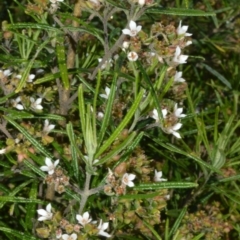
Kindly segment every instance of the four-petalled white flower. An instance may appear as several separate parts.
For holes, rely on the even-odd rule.
[[[44,122],[44,126],[43,131],[46,135],[47,134],[56,127],[54,126],[56,125],[50,124],[49,125],[49,121],[47,118]]]
[[[46,166],[43,166],[39,168],[43,171],[44,171],[48,172],[49,175],[52,175],[54,173],[55,169],[59,162],[59,159],[58,159],[53,163],[50,158],[46,157],[45,160],[45,162]]]
[[[130,52],[129,52],[127,56],[130,62],[131,61],[136,61],[138,58],[138,54],[136,52],[132,51]]]
[[[177,29],[177,35],[181,37],[180,39],[184,38],[186,36],[190,36],[193,34],[187,33],[188,27],[187,25],[183,25],[182,27],[181,23],[182,25],[182,21],[181,20]]]
[[[108,222],[102,223],[102,219],[101,218],[98,228],[99,230],[98,235],[100,235],[108,238],[112,236],[106,232],[104,231],[108,228],[109,224]]]
[[[187,58],[188,60],[188,55],[181,55],[181,49],[178,45],[176,48],[176,50],[173,58],[173,62],[180,64],[182,64],[186,63]]]
[[[139,32],[140,32],[142,28],[143,27],[139,25],[138,27],[136,23],[137,22],[135,22],[131,20],[129,24],[129,29],[124,29],[123,28],[122,33],[126,35],[130,35],[131,37],[135,37],[138,33]]]
[[[13,106],[14,107],[18,109],[19,110],[23,110],[24,108],[22,104],[20,104],[21,100],[21,97],[20,96],[18,97],[14,100],[11,100],[11,102]]]
[[[32,109],[37,110],[42,110],[43,108],[41,104],[42,100],[42,98],[37,98],[36,100],[32,97],[30,97],[31,107]]]
[[[51,208],[51,204],[49,203],[46,207],[46,211],[45,209],[41,209],[37,210],[38,214],[42,216],[38,218],[38,221],[43,221],[52,219],[53,213],[52,215]]]
[[[125,173],[122,178],[122,183],[128,186],[129,187],[133,187],[134,185],[133,180],[135,179],[136,175],[132,174]]]
[[[108,99],[110,92],[110,88],[106,87],[105,88],[105,93],[107,94],[100,94],[100,97],[107,99]]]
[[[88,212],[84,212],[86,213],[83,213],[83,215],[76,215],[76,219],[78,220],[79,224],[82,224],[80,225],[84,226],[92,221],[92,218],[91,220],[90,216]]]
[[[70,234],[72,235],[64,234],[62,235],[62,239],[65,240],[77,240],[77,234],[75,233]]]
[[[159,171],[159,172],[155,169],[154,181],[156,182],[167,181],[167,179],[162,178],[162,171]]]
[[[186,79],[182,78],[182,73],[180,70],[178,73],[178,70],[175,74],[174,78],[174,82],[185,82],[185,80]]]

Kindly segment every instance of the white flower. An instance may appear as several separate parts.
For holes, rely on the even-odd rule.
[[[138,4],[142,6],[145,4],[145,0],[138,0]]]
[[[181,118],[186,117],[186,114],[182,114],[183,110],[183,108],[178,108],[177,104],[178,106],[177,102],[174,107],[174,114],[177,118]]]
[[[173,60],[175,63],[182,64],[187,62],[185,61],[189,58],[188,57],[187,55],[181,55],[181,48],[178,46],[177,45]]]
[[[99,120],[103,119],[104,115],[104,113],[102,112],[98,112],[97,115],[98,120]]]
[[[64,234],[62,235],[62,239],[65,240],[76,240],[77,238],[77,234],[75,233],[70,234],[72,235]]]
[[[81,224],[83,226],[87,225],[86,224],[91,222],[92,220],[90,217],[88,212],[84,212],[86,213],[83,213],[83,215],[76,215],[76,219],[78,220],[79,224]]]
[[[190,36],[193,34],[187,33],[188,27],[189,26],[183,25],[185,26],[181,26],[182,22],[181,20],[177,29],[177,35],[181,37],[180,39],[181,39],[186,36]]]
[[[155,169],[154,181],[156,182],[167,181],[167,179],[162,178],[162,171],[159,171],[159,172]]]
[[[132,51],[130,52],[129,52],[127,56],[130,62],[131,61],[136,61],[138,58],[138,54],[136,52]]]
[[[98,235],[100,235],[108,238],[112,236],[103,230],[106,230],[108,227],[109,223],[108,222],[102,223],[102,219],[101,218],[98,228],[99,230]]]
[[[43,171],[47,171],[49,175],[52,175],[53,174],[55,169],[59,162],[59,159],[57,159],[53,164],[50,158],[46,157],[45,160],[45,162],[46,166],[43,166],[39,168]]]
[[[159,122],[159,118],[158,113],[156,109],[153,110],[152,118],[153,118],[157,121],[155,122]],[[162,109],[162,114],[163,118],[166,118],[167,113],[167,109]]]
[[[42,216],[38,218],[38,221],[43,221],[52,219],[53,214],[51,212],[51,205],[50,203],[46,206],[46,210],[42,209],[37,210],[38,214]]]
[[[126,41],[124,41],[122,45],[122,47],[124,51],[129,48],[130,44],[130,42]]]
[[[56,125],[50,124],[49,125],[49,121],[47,118],[44,122],[44,125],[43,132],[47,134],[56,127],[54,126]]]
[[[174,82],[185,82],[185,80],[186,79],[182,78],[182,72],[180,71],[178,72],[176,72],[174,78]]]
[[[49,1],[53,4],[56,4],[58,2],[63,2],[65,0],[51,0]]]
[[[129,28],[131,29],[124,29],[123,28],[122,33],[126,35],[130,35],[132,37],[136,36],[139,31],[141,31],[142,26],[139,25],[138,27],[136,24],[137,23],[131,20],[129,24]]]
[[[3,77],[7,77],[11,75],[12,74],[10,70],[8,69],[7,69],[3,71],[1,69],[0,72],[0,78],[3,74]]]
[[[100,97],[107,99],[108,99],[110,92],[110,88],[106,87],[105,89],[105,93],[107,94],[100,94]]]
[[[41,110],[44,108],[41,106],[42,98],[40,98],[36,99],[36,102],[34,98],[30,97],[31,104],[31,108],[35,109],[36,110]]]
[[[132,174],[125,173],[122,178],[122,183],[130,187],[133,187],[134,185],[133,180],[135,179],[136,175]]]
[[[6,148],[4,149],[0,149],[0,154],[4,154],[6,152]]]
[[[88,0],[91,2],[95,4],[96,5],[100,5],[100,1],[98,0]]]
[[[18,97],[14,100],[11,100],[11,102],[13,106],[14,107],[18,109],[19,110],[23,110],[24,108],[22,104],[19,104],[20,101],[21,103],[21,97],[20,96]]]
[[[181,138],[180,134],[176,131],[179,130],[182,126],[182,124],[180,123],[178,123],[173,126],[166,129],[167,133],[172,134],[176,137],[179,138]]]

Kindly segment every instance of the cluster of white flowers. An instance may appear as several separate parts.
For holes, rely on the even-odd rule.
[[[169,112],[167,108],[166,110],[165,108],[161,110],[162,112],[163,122],[161,126],[160,126],[164,132],[169,133],[167,134],[172,134],[177,138],[181,138],[180,133],[179,135],[178,130],[182,127],[182,123],[178,122],[179,119],[187,116],[181,112],[183,112],[183,108],[178,108],[178,104],[176,103],[172,112]],[[178,66],[179,64],[183,64],[187,62],[188,56],[186,55],[182,55],[180,46],[177,46],[174,55],[172,59],[174,66]],[[179,25],[176,31],[178,37],[181,41],[185,37],[191,36],[192,34],[188,33],[187,34],[188,26],[182,26],[182,22],[180,21]],[[172,80],[176,83],[181,83],[185,82],[185,80],[182,76],[182,72],[177,70]],[[156,122],[156,123],[160,123],[159,118],[158,112],[155,108],[152,112],[152,118],[154,118]],[[187,41],[184,47],[189,45],[193,42]]]
[[[135,23],[132,19],[129,24],[129,29],[123,29],[122,32],[123,34],[128,35],[131,37],[133,37],[137,36],[138,32],[140,32],[142,28],[142,26],[138,25],[137,27],[136,21]],[[136,61],[138,58],[138,54],[136,52],[132,51],[130,51],[127,55],[127,56],[130,62],[131,61]],[[127,50],[129,46],[129,42],[125,41],[123,43],[123,51],[125,51]],[[145,0],[144,3],[145,5]],[[142,0],[141,2],[143,2]]]
[[[38,209],[37,212],[40,216],[38,219],[38,221],[44,221],[51,220],[53,216],[51,203],[50,205],[50,203],[46,206],[46,210],[44,209]],[[95,224],[97,223],[97,221],[93,221],[88,212],[84,212],[83,215],[76,214],[76,218],[78,222],[83,227],[90,223]],[[108,222],[103,222],[101,218],[98,227],[97,226],[98,231],[98,235],[108,238],[112,236],[105,231],[108,228],[109,224]],[[70,240],[68,239],[75,240],[77,239],[77,234],[75,233],[70,234],[72,235],[64,234],[63,234],[60,232],[56,234],[57,239],[61,238],[65,240]]]

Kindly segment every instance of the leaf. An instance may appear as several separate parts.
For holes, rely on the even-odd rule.
[[[17,230],[13,230],[12,228],[0,227],[0,231],[7,233],[9,233],[18,238],[21,240],[38,240],[38,238],[33,237],[33,236],[26,233],[21,232]]]
[[[178,16],[215,16],[215,13],[213,12],[206,12],[199,10],[194,9],[178,8],[171,8],[155,7],[151,7],[153,8],[148,8],[146,11],[146,13],[157,14],[162,14]]]
[[[186,152],[169,143],[166,144],[161,142],[158,142],[158,144],[159,144],[165,148],[169,150],[183,155],[194,160],[199,164],[215,172],[220,173],[220,171],[209,164],[205,162],[196,156],[195,156],[192,154]],[[156,141],[155,139],[154,141]]]
[[[174,224],[169,233],[169,239],[171,239],[170,237],[176,232],[179,227],[179,226],[181,223],[181,222],[185,215],[187,211],[187,207],[185,207],[181,210],[180,214],[179,214],[177,219]]]
[[[4,116],[5,119],[20,131],[29,141],[35,148],[46,156],[46,157],[53,158],[52,154],[47,151],[39,142],[35,139],[21,126],[16,122],[9,117],[8,116]]]
[[[232,89],[231,83],[221,74],[220,73],[209,66],[203,63],[201,64],[211,73],[216,77],[225,85],[230,89]]]
[[[104,163],[122,151],[132,142],[136,135],[136,132],[134,132],[129,136],[120,144],[109,153],[97,163],[94,165],[100,165]]]
[[[68,124],[67,124],[66,128],[68,136],[70,141],[71,150],[72,162],[71,160],[72,164],[72,168],[73,168],[74,175],[76,178],[77,180],[79,177],[79,167],[77,151],[76,141],[74,132],[73,127],[71,123],[70,123]]]
[[[21,29],[26,29],[30,28],[43,30],[47,31],[51,31],[61,33],[61,30],[55,27],[52,27],[48,24],[36,23],[19,23],[15,24],[8,24],[7,27],[8,30]]]
[[[65,51],[64,40],[63,36],[60,36],[57,38],[56,51],[58,62],[59,69],[60,73],[64,88],[67,90],[69,89],[68,68],[67,70],[66,58],[65,55],[66,55]]]
[[[31,180],[23,182],[23,183],[18,186],[9,193],[7,197],[12,197],[14,196],[29,184],[33,182],[32,178]],[[0,201],[0,209],[4,206],[6,202],[2,201],[1,203]]]
[[[98,137],[98,142],[99,146],[101,144],[105,134],[106,134],[106,129],[107,131],[108,126],[111,116],[112,109],[115,96],[116,88],[117,73],[116,75],[115,73],[113,80],[110,91],[110,93],[107,100],[107,105],[104,113],[104,117],[103,117],[101,126],[100,131]]]
[[[144,183],[137,185],[132,188],[135,190],[158,190],[162,189],[183,188],[190,188],[197,187],[198,185],[197,183],[191,182],[162,182],[160,183]]]
[[[32,220],[36,214],[36,203],[28,203],[26,206],[26,213],[25,222],[27,229],[31,230],[33,228],[33,224]],[[37,199],[38,191],[38,182],[36,181],[32,183],[32,186],[29,193],[29,199]]]
[[[138,107],[140,102],[141,102],[143,94],[143,92],[145,91],[141,90],[138,95],[133,104],[126,115],[122,121],[115,130],[112,134],[101,147],[98,151],[95,156],[97,158],[106,150],[117,137],[124,128],[128,123],[131,119]]]

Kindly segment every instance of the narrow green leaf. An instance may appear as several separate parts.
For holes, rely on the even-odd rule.
[[[1,104],[5,103],[8,99],[15,95],[15,93],[13,92],[5,96],[0,98],[0,104]]]
[[[60,73],[64,88],[67,90],[69,89],[68,68],[67,70],[66,60],[66,56],[65,58],[66,53],[65,52],[64,39],[61,35],[60,37],[59,35],[56,46],[56,50],[58,62],[59,69]]]
[[[27,65],[23,74],[22,73],[22,77],[15,91],[15,93],[16,93],[20,92],[26,83],[27,80],[31,69],[34,63],[34,62],[38,55],[42,50],[51,40],[51,38],[50,38],[45,41],[38,47],[36,52],[32,59],[31,59]]]
[[[143,94],[143,92],[145,91],[141,90],[138,95],[135,101],[122,121],[115,130],[105,143],[102,146],[98,151],[95,157],[98,158],[111,144],[117,137],[128,123],[131,119],[138,107],[140,102],[141,102]]]
[[[32,178],[31,180],[24,182],[11,191],[8,195],[8,197],[12,197],[14,196],[29,184],[33,182]],[[0,209],[4,206],[6,202],[0,202]]]
[[[100,147],[101,144],[105,134],[108,127],[109,122],[112,114],[111,115],[114,99],[115,98],[116,86],[117,74],[115,74],[113,80],[111,87],[109,96],[107,100],[107,105],[104,113],[104,117],[103,117],[101,126],[98,138],[98,143]]]
[[[113,150],[109,153],[96,164],[96,165],[100,165],[104,163],[114,156],[121,152],[122,151],[131,143],[133,139],[136,135],[136,132],[134,132],[129,136],[120,144]]]
[[[34,116],[34,115],[27,112],[14,110],[12,109],[0,107],[0,110],[6,112],[8,116],[9,117],[13,119],[18,119],[33,118]]]
[[[30,28],[43,30],[47,31],[51,31],[61,33],[61,30],[57,28],[54,27],[50,27],[52,26],[48,24],[36,23],[19,23],[15,24],[8,24],[7,27],[8,30],[21,29],[26,29]]]
[[[157,192],[152,193],[140,194],[124,195],[117,197],[120,199],[126,199],[131,200],[129,199],[136,200],[140,200],[144,199],[153,198],[159,195],[159,192],[155,191]]]
[[[20,239],[21,240],[38,240],[38,238],[33,237],[33,236],[26,233],[15,230],[11,229],[13,228],[0,227],[0,231],[7,233],[9,233],[14,236]]]
[[[201,64],[211,73],[216,77],[225,85],[230,89],[232,89],[231,83],[221,74],[217,71],[211,67],[203,63]]]
[[[178,8],[171,8],[155,7],[151,7],[153,8],[148,8],[146,11],[146,13],[157,14],[161,15],[163,14],[167,15],[182,16],[215,16],[215,13],[213,12],[206,12],[199,10],[194,9]]]
[[[24,164],[27,166],[34,172],[43,178],[45,178],[46,174],[41,170],[39,169],[41,168],[37,167],[30,162],[31,161],[25,160],[24,159]]]
[[[33,228],[33,224],[32,220],[36,214],[36,203],[28,203],[26,206],[26,213],[25,222],[27,229],[31,230]],[[29,193],[29,199],[37,199],[38,191],[38,182],[36,181],[32,183],[32,186]]]
[[[162,189],[183,188],[194,188],[198,186],[198,184],[193,182],[163,182],[159,183],[144,183],[137,185],[132,188],[135,190],[158,190]]]
[[[66,127],[67,133],[70,141],[71,151],[72,161],[71,161],[73,169],[74,175],[76,178],[77,180],[79,177],[79,167],[77,151],[76,141],[74,132],[73,127],[71,123],[68,123]]]
[[[0,196],[0,202],[5,202],[3,203],[7,202],[20,203],[44,203],[44,201],[37,199],[29,199],[21,197],[4,196]]]
[[[5,119],[20,131],[31,143],[34,147],[37,147],[35,148],[46,156],[46,157],[53,158],[52,154],[49,153],[39,142],[35,139],[21,126],[16,122],[9,117],[8,116],[4,116]]]
[[[184,217],[187,211],[187,207],[184,207],[178,216],[178,217],[175,222],[169,233],[169,239],[171,239],[171,236],[176,232],[180,225],[182,220]]]
[[[158,240],[162,240],[162,239],[155,229],[154,230],[153,226],[143,219],[142,219],[145,226],[147,226],[147,227],[152,233],[155,237],[154,239]]]
[[[143,79],[149,87],[150,88],[151,96],[152,97],[155,104],[154,104],[158,112],[158,116],[159,116],[160,123],[162,123],[162,112],[160,107],[159,100],[157,96],[152,83],[148,75],[145,70],[140,61],[136,61],[137,65],[143,76]],[[161,76],[160,76],[159,80],[160,84],[162,82],[161,80],[165,74],[167,69],[166,66],[164,66],[162,72]]]
[[[65,190],[66,194],[70,196],[72,200],[73,199],[74,199],[78,201],[79,203],[81,200],[81,198],[79,194],[78,195],[69,189],[67,187]]]
[[[161,142],[158,142],[158,144],[159,144],[165,148],[169,150],[183,155],[194,160],[199,164],[215,172],[220,173],[220,171],[204,161],[199,158],[198,157],[184,151],[183,151],[175,146],[169,143],[166,144]]]
[[[81,83],[78,89],[78,97],[79,113],[80,117],[81,127],[84,137],[84,140],[86,135],[86,130],[85,115],[86,111],[85,113],[85,103],[83,95],[83,86]]]

